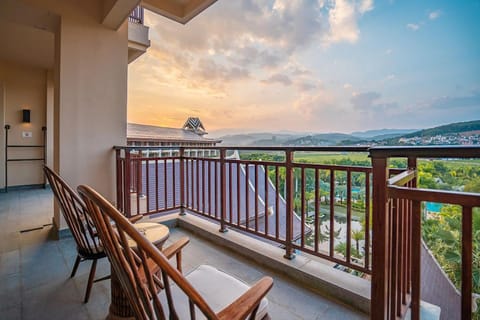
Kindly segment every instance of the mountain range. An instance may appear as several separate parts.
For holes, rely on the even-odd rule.
[[[440,135],[445,135],[458,134],[468,132],[480,131],[480,119],[474,121],[453,123],[432,128],[422,129],[391,129],[371,130],[359,132],[352,132],[351,134],[337,133],[305,133],[269,132],[237,134],[226,135],[219,137],[223,142],[219,145],[230,146],[318,146],[341,145],[369,145],[373,144],[392,145],[402,144],[398,140],[405,138],[421,137],[422,138]]]

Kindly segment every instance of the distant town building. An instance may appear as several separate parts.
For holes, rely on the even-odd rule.
[[[452,133],[440,134],[433,136],[416,136],[408,138],[403,137],[398,140],[399,144],[404,145],[468,145],[480,145],[480,131],[473,131],[458,133]]]
[[[131,146],[152,147],[153,150],[157,147],[172,147],[172,149],[161,151],[162,156],[172,155],[175,152],[174,147],[183,147],[190,148],[185,151],[187,156],[214,156],[218,152],[214,150],[196,149],[194,147],[214,147],[222,140],[205,138],[207,131],[199,118],[195,117],[189,117],[182,128],[172,128],[149,125],[127,123],[127,145]],[[160,154],[160,151],[155,152]]]

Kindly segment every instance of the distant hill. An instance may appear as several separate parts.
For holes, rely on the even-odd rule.
[[[438,135],[443,134],[443,135],[447,134],[467,132],[472,131],[476,131],[480,130],[480,120],[476,120],[474,121],[453,123],[432,128],[418,131],[401,136],[405,138],[410,138],[418,136],[423,137],[429,137]]]
[[[347,145],[395,145],[404,144],[399,142],[400,138],[427,137],[433,137],[439,135],[445,135],[461,133],[472,131],[480,131],[480,120],[473,121],[454,123],[433,128],[420,130],[410,129],[390,129],[372,130],[360,132],[355,132],[351,134],[335,133],[325,133],[315,134],[301,133],[279,132],[273,133],[269,132],[257,133],[233,134],[219,137],[222,141],[221,145],[228,146],[324,146]],[[452,144],[456,143],[454,138]]]
[[[356,137],[363,138],[368,138],[374,140],[376,140],[390,138],[397,136],[401,136],[407,134],[418,131],[420,129],[377,129],[379,130],[374,130],[362,131],[352,132],[351,135]]]
[[[381,144],[388,145],[416,144],[414,145],[423,144],[421,145],[430,144],[454,144],[465,143],[465,141],[461,141],[458,136],[460,134],[476,132],[480,132],[480,120],[473,121],[453,123],[432,128],[421,130],[398,137],[384,139]],[[414,141],[408,141],[410,139]],[[474,140],[472,143],[476,143]]]
[[[363,139],[351,135],[339,133],[328,133],[326,134],[319,134],[306,136],[290,140],[285,141],[283,145],[290,146],[314,146],[335,145],[339,144],[344,141],[348,141],[354,143],[363,140]]]
[[[380,141],[388,139],[392,139],[394,138],[401,137],[404,135],[400,133],[392,133],[390,134],[384,134],[372,137],[367,139],[367,140],[374,141]]]
[[[300,137],[302,134],[271,133],[270,133],[250,133],[246,134],[237,134],[221,136],[220,138],[222,141],[221,145],[228,146],[281,146],[286,141]]]

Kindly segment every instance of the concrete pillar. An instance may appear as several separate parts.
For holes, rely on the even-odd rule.
[[[57,9],[61,19],[55,38],[55,62],[54,135],[54,168],[74,188],[81,184],[87,184],[91,186],[111,201],[115,201],[115,164],[112,146],[126,144],[126,122],[128,54],[127,22],[123,24],[119,30],[111,30],[99,23],[99,18],[102,9],[96,0],[81,1],[81,3],[67,1],[59,3]],[[54,216],[54,223],[60,230],[66,227],[57,209]]]

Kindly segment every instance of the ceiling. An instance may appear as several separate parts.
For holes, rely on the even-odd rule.
[[[0,40],[1,42],[0,59],[8,61],[16,62],[40,68],[51,69],[54,64],[54,33],[58,26],[60,19],[55,13],[39,8],[31,6],[17,0],[0,0]],[[142,0],[140,4],[146,8],[156,13],[181,23],[186,23],[211,5],[217,0]],[[113,0],[113,3],[124,3],[121,1]]]
[[[31,66],[48,69],[52,68],[54,63],[54,32],[57,28],[59,19],[57,15],[46,10],[30,6],[16,0],[2,0],[0,3],[0,40],[1,42],[0,59],[8,61],[16,62]]]
[[[204,10],[217,1],[218,0],[142,0],[141,5],[145,8],[149,10],[183,24],[187,23],[189,21]],[[232,1],[234,0],[227,0]]]
[[[15,23],[5,22],[0,20],[0,36],[1,42],[0,59],[8,61],[16,62],[27,65],[47,69],[52,69],[54,62],[54,34],[43,30]]]

